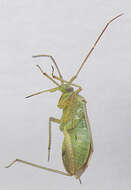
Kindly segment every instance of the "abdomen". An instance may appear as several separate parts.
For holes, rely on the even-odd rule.
[[[65,168],[70,174],[75,175],[79,169],[83,167],[87,160],[89,154],[90,148],[90,140],[87,128],[80,128],[78,127],[64,132],[64,140],[62,148],[62,153],[63,163]]]

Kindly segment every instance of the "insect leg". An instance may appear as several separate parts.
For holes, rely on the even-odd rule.
[[[62,81],[60,82],[67,83],[68,85],[69,81],[67,81],[58,77],[53,74],[52,73],[52,77],[57,80]],[[76,84],[71,83],[70,85],[74,86],[75,87],[80,88],[82,87]],[[81,88],[81,90],[82,90],[82,89]]]
[[[54,80],[46,73],[45,73],[39,65],[36,65],[44,76],[45,76],[58,86],[60,85]]]
[[[58,90],[59,88],[57,86],[56,88],[52,88],[50,89],[44,90],[37,92],[25,97],[25,98],[29,98],[33,96],[41,94],[45,92],[54,92]],[[78,94],[82,89],[79,85],[71,84],[71,85],[79,88],[77,91]]]
[[[72,94],[72,96],[76,96],[82,89],[82,87],[77,85],[78,89]],[[75,86],[76,86],[76,85],[75,84]]]
[[[11,167],[13,165],[17,162],[18,162],[28,165],[38,168],[49,171],[60,174],[68,176],[72,176],[68,173],[67,173],[57,170],[49,168],[39,165],[26,161],[19,159],[17,159],[12,162],[7,166],[5,167],[7,168]]]
[[[58,86],[57,88],[53,88],[45,90],[40,91],[25,97],[26,98],[32,97],[33,96],[38,95],[45,92],[56,92],[54,91],[58,90]]]
[[[60,120],[52,117],[50,117],[49,120],[49,138],[48,151],[48,161],[50,160],[50,156],[51,142],[51,122],[52,122],[60,124]]]
[[[80,184],[82,184],[82,182],[80,178],[79,179]]]
[[[36,57],[47,57],[51,58],[51,59],[53,62],[58,72],[60,78],[62,79],[62,76],[60,70],[57,65],[55,59],[54,60],[53,56],[49,55],[45,55],[41,54],[43,55],[39,55],[31,56],[35,58]]]

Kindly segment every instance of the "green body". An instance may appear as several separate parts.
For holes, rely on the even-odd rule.
[[[44,72],[38,64],[37,66],[43,75],[53,82],[56,86],[58,87],[40,91],[32,94],[26,97],[27,98],[46,92],[54,92],[58,90],[62,92],[62,95],[57,106],[61,109],[63,109],[63,113],[61,119],[59,119],[52,117],[49,118],[49,133],[48,156],[48,162],[50,158],[51,140],[51,122],[54,122],[60,124],[60,129],[64,135],[64,139],[62,147],[62,155],[63,163],[67,173],[55,169],[49,168],[39,165],[20,159],[16,159],[7,166],[8,169],[11,166],[16,162],[20,162],[31,166],[52,172],[60,174],[67,176],[75,176],[81,182],[80,177],[88,166],[89,161],[93,151],[93,146],[91,133],[90,126],[86,110],[86,102],[83,97],[78,94],[83,89],[78,85],[74,84],[73,81],[75,80],[89,57],[106,29],[110,23],[124,14],[120,14],[109,21],[105,26],[87,55],[74,76],[68,81],[64,80],[59,68],[54,58],[50,55],[37,55],[32,57],[48,57],[52,60],[55,67],[58,73],[58,76],[54,75],[54,68],[52,65],[52,74],[51,76]],[[78,88],[75,92],[73,87]]]
[[[88,164],[89,157],[90,157],[93,150],[91,133],[89,124],[86,111],[86,102],[84,98],[74,92],[66,92],[68,93],[63,93],[59,101],[58,106],[59,108],[63,109],[63,113],[60,122],[61,120],[60,128],[64,135],[64,139],[62,147],[62,157],[64,166],[66,170],[70,175],[75,175],[77,179],[78,178],[79,178],[86,168]]]

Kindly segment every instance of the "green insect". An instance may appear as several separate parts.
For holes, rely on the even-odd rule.
[[[58,119],[51,117],[49,119],[49,135],[48,156],[48,162],[50,158],[51,140],[51,123],[54,122],[59,124],[59,129],[63,132],[64,138],[62,149],[62,158],[65,170],[67,171],[67,173],[57,170],[45,167],[29,162],[19,159],[14,160],[11,164],[6,167],[8,168],[16,162],[20,162],[29,165],[46,170],[60,174],[68,176],[74,176],[81,182],[80,178],[83,173],[87,168],[93,152],[93,145],[91,131],[89,122],[86,110],[86,100],[79,94],[82,89],[79,85],[74,84],[73,82],[77,77],[84,65],[90,55],[104,32],[110,23],[122,15],[122,13],[108,22],[100,34],[93,46],[84,60],[80,66],[76,74],[68,81],[64,80],[60,71],[53,57],[49,55],[38,55],[33,57],[38,57],[42,56],[51,58],[59,76],[54,75],[54,69],[52,66],[52,76],[50,76],[42,70],[38,64],[37,66],[40,70],[42,74],[52,81],[57,87],[51,89],[45,90],[38,92],[26,97],[27,98],[46,92],[50,92],[52,93],[56,91],[61,91],[62,94],[59,100],[57,107],[63,110],[62,118]]]

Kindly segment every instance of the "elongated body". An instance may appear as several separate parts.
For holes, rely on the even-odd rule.
[[[58,104],[58,107],[63,109],[63,114],[61,118],[61,121],[60,128],[64,134],[64,139],[62,147],[62,157],[64,166],[66,170],[70,175],[75,175],[78,179],[84,171],[88,165],[88,162],[91,155],[93,151],[93,147],[91,134],[90,127],[86,111],[86,102],[84,98],[81,96],[74,93],[76,92],[66,92],[68,93],[63,93]]]
[[[53,82],[57,87],[51,89],[45,90],[38,92],[26,97],[27,98],[46,92],[50,92],[52,93],[59,90],[62,94],[58,103],[58,108],[62,109],[63,113],[61,119],[59,119],[52,117],[49,118],[49,133],[48,156],[48,161],[50,160],[51,140],[51,134],[52,122],[59,124],[59,129],[63,132],[64,140],[62,146],[62,158],[65,169],[67,173],[57,170],[38,165],[30,162],[19,159],[14,160],[11,164],[7,166],[7,168],[11,166],[16,162],[20,162],[28,165],[42,169],[56,173],[68,176],[75,176],[81,182],[80,177],[88,166],[93,150],[92,136],[91,133],[90,126],[86,110],[86,100],[81,96],[79,94],[82,89],[79,85],[72,83],[77,77],[87,60],[90,55],[106,29],[110,23],[122,15],[122,13],[109,21],[103,29],[92,47],[76,73],[69,81],[64,80],[55,60],[52,56],[48,55],[38,55],[32,57],[48,57],[52,60],[55,67],[58,73],[58,76],[54,75],[54,68],[52,65],[52,74],[51,76],[44,72],[38,64],[37,66],[43,75]]]

